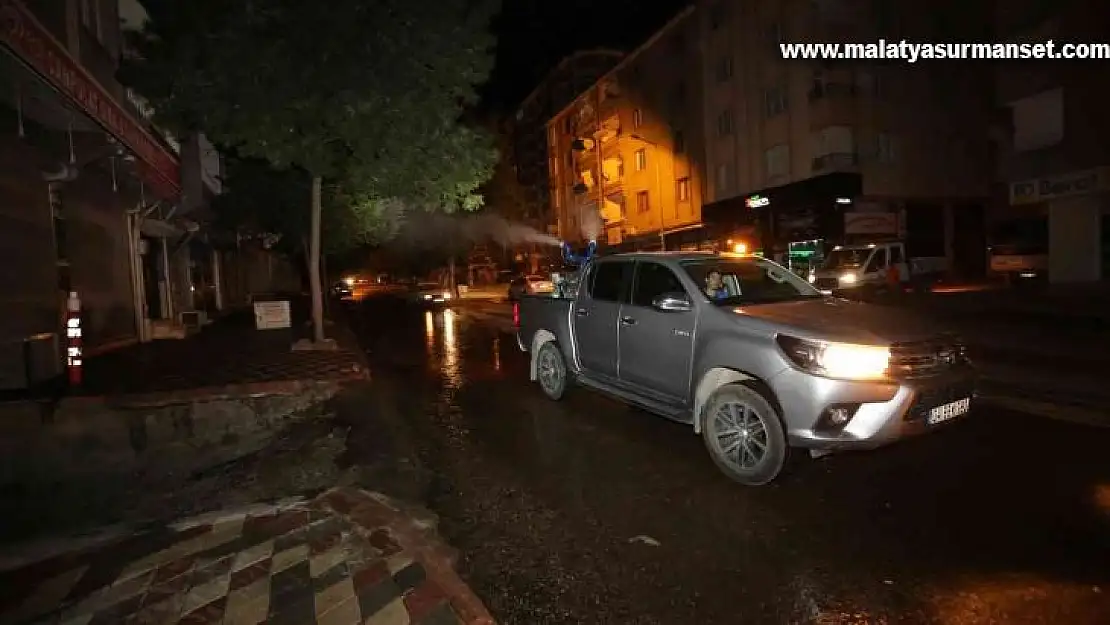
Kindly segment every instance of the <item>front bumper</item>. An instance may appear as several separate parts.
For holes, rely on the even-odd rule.
[[[973,411],[976,401],[975,375],[971,367],[962,367],[940,375],[915,380],[895,381],[851,381],[822,378],[791,368],[772,379],[772,386],[780,402],[789,439],[793,446],[822,450],[874,449],[901,439],[938,429],[952,422],[962,420],[964,414],[930,425],[929,418],[931,409],[967,399]],[[846,422],[839,424],[833,423],[832,412],[837,409],[846,410],[849,416]]]

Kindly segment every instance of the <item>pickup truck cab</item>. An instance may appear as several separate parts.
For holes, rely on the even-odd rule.
[[[905,284],[925,281],[939,277],[948,271],[948,263],[946,257],[911,257],[907,255],[904,243],[900,241],[836,246],[829,253],[822,264],[809,274],[809,281],[820,290],[829,293],[833,291],[886,286],[888,278],[888,271],[893,267],[897,272],[899,282]]]
[[[763,485],[778,476],[792,446],[816,452],[873,448],[937,427],[970,411],[974,393],[972,370],[961,342],[900,310],[828,297],[787,269],[762,257],[692,252],[616,254],[591,261],[581,271],[571,297],[525,296],[513,307],[519,348],[531,354],[530,376],[550,399],[560,399],[573,382],[690,426],[702,436],[712,459],[725,474],[742,484]]]

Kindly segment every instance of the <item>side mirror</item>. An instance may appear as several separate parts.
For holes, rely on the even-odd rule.
[[[692,310],[692,304],[685,294],[676,292],[672,293],[665,293],[656,298],[653,302],[653,307],[664,312],[686,312]]]

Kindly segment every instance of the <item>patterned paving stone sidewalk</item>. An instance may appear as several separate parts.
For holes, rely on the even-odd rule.
[[[368,625],[492,625],[493,620],[480,601],[452,570],[452,551],[436,538],[430,524],[417,520],[384,496],[351,489],[333,489],[312,500],[214,514],[139,533],[129,539],[75,553],[69,553],[0,574],[0,624],[90,625],[104,623],[135,625],[185,624]]]

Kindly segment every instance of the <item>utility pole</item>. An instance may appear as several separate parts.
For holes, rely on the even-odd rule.
[[[652,166],[655,176],[655,184],[659,209],[659,234],[661,249],[665,251],[665,241],[664,237],[665,225],[665,215],[663,199],[664,197],[661,174],[663,161],[661,146],[657,143],[649,140],[637,134],[631,134],[631,138],[648,145],[652,147]]]
[[[602,140],[603,124],[602,109],[604,86],[600,80],[597,85],[596,102],[596,128],[594,141],[597,154],[596,158],[597,164],[597,201],[596,208],[598,221],[601,225],[601,232],[596,233],[598,239],[603,234],[607,234],[604,230],[605,226],[603,212],[605,198],[604,187],[605,176],[604,171],[604,160],[602,152]]]

